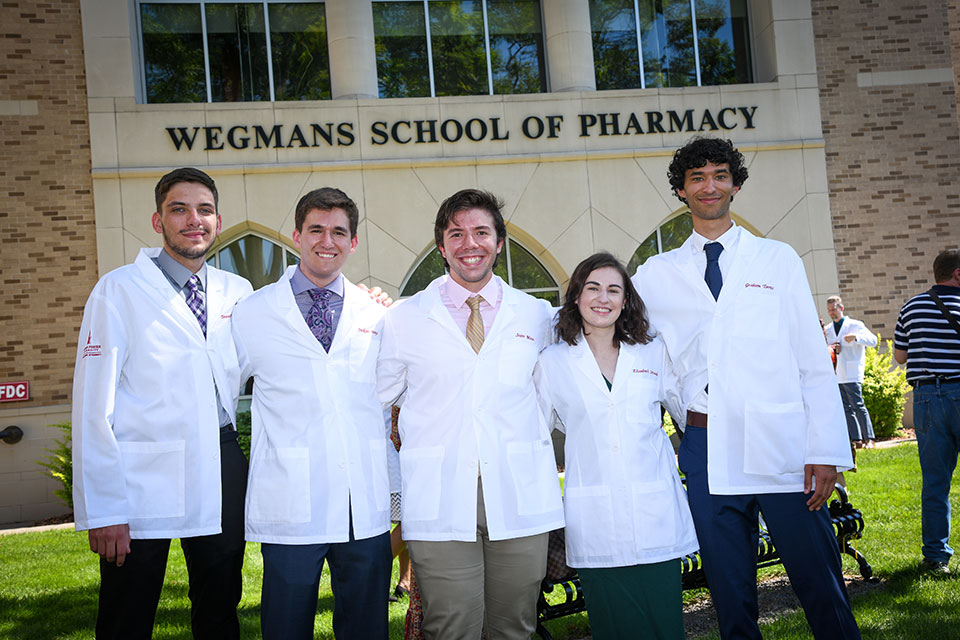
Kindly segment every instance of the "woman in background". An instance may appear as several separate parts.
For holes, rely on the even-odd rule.
[[[555,412],[565,433],[565,510],[567,563],[579,571],[594,639],[642,637],[673,640],[684,637],[680,557],[699,548],[686,497],[678,474],[674,451],[662,426],[661,404],[669,405],[671,415],[681,415],[676,380],[661,340],[650,334],[644,306],[620,262],[609,253],[598,253],[581,262],[573,273],[556,326],[558,342],[541,353],[539,387],[545,415]]]

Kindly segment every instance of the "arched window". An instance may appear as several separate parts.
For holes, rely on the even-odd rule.
[[[691,214],[684,206],[680,214],[670,219],[661,225],[641,243],[629,261],[627,267],[628,273],[632,276],[638,267],[644,263],[649,257],[680,247],[693,231]]]
[[[217,249],[208,256],[207,261],[211,265],[246,278],[252,285],[255,290],[279,280],[287,266],[299,263],[299,257],[291,250],[273,241],[252,233],[236,239]]]
[[[511,286],[536,297],[548,300],[555,306],[560,305],[560,287],[554,278],[534,255],[513,238],[508,236],[494,271],[500,277]],[[418,263],[412,268],[401,287],[400,298],[411,296],[425,288],[430,282],[444,273],[443,259],[436,248],[432,247],[423,255]]]

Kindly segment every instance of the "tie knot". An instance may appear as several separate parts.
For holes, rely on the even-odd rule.
[[[718,242],[713,242],[705,244],[704,249],[708,261],[717,261],[720,255],[723,250],[723,245]]]
[[[323,289],[313,288],[308,290],[308,292],[314,302],[321,301],[328,302],[331,296],[331,291],[328,289]]]
[[[197,274],[193,274],[187,281],[186,286],[191,294],[196,294],[202,290],[199,276]]]
[[[480,303],[483,300],[482,296],[471,296],[466,299],[466,303],[472,311],[478,311]]]

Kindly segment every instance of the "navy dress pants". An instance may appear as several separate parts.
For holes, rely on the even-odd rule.
[[[350,541],[341,543],[293,545],[262,543],[261,548],[263,559],[263,580],[261,610],[261,627],[263,640],[311,640],[314,636],[314,623],[317,607],[320,576],[325,560],[330,562],[331,586],[334,598],[333,629],[336,640],[386,640],[388,636],[388,597],[392,567],[392,556],[388,532],[366,539],[356,540],[350,526]]]
[[[758,624],[757,583],[758,513],[762,512],[765,522],[815,637],[819,640],[860,639],[860,633],[852,613],[841,570],[840,554],[827,509],[811,512],[805,504],[809,496],[801,492],[745,495],[710,495],[707,478],[707,429],[687,425],[679,453],[679,467],[686,475],[688,497],[699,541],[704,570],[717,614],[721,637],[727,640],[762,639]]]

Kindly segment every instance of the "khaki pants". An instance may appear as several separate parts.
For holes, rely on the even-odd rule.
[[[444,542],[406,541],[423,601],[423,636],[429,640],[478,640],[485,626],[488,640],[529,640],[536,627],[536,606],[540,584],[546,572],[547,533],[507,540],[492,541],[488,538],[482,489],[478,481],[477,542],[448,541]]]

